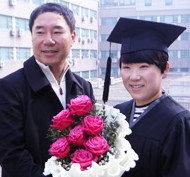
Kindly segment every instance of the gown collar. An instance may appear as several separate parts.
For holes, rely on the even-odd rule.
[[[134,117],[135,109],[135,101],[133,100],[132,110],[130,115],[129,124],[130,128],[131,128],[137,124],[147,113],[159,103],[161,103],[159,102],[167,96],[165,92],[163,92],[162,96],[151,103],[145,111],[139,116],[135,122],[133,121]]]

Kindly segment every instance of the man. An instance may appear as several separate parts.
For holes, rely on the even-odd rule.
[[[161,23],[125,18],[120,18],[110,35],[107,41],[119,43],[121,44],[121,55],[120,60],[121,76],[125,87],[133,99],[117,105],[115,107],[119,109],[126,117],[132,130],[132,134],[126,137],[129,141],[132,147],[138,155],[139,159],[136,164],[136,167],[125,173],[122,177],[189,177],[190,175],[190,112],[184,108],[178,103],[164,92],[162,88],[162,80],[167,76],[169,71],[168,54],[168,48],[185,29],[184,27]]]
[[[66,59],[74,42],[76,37],[75,28],[75,21],[73,13],[65,6],[55,3],[46,3],[35,9],[31,14],[29,22],[29,27],[31,32],[33,51],[34,55],[25,62],[24,63],[24,67],[0,80],[0,164],[2,167],[2,177],[44,177],[43,170],[46,161],[50,157],[48,152],[51,141],[47,138],[48,129],[52,119],[59,112],[66,107],[66,105],[70,100],[78,95],[85,94],[94,100],[93,92],[91,84],[75,74],[71,72]]]

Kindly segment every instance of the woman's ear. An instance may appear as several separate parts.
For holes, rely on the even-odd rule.
[[[162,76],[163,79],[166,78],[169,72],[170,66],[170,65],[167,61],[166,67],[163,73],[163,78]]]

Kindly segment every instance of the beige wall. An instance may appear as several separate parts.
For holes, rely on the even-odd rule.
[[[1,78],[9,74],[22,67],[23,63],[23,61],[5,61],[4,63],[4,67],[3,65],[2,68],[0,64],[0,78]]]

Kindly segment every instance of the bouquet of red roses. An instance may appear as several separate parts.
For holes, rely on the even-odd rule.
[[[128,124],[125,120],[125,116],[121,114],[118,110],[106,105],[92,103],[91,99],[85,95],[81,95],[76,98],[71,100],[70,104],[67,104],[68,109],[63,110],[55,116],[53,118],[49,131],[49,136],[53,141],[50,147],[49,151],[52,156],[45,164],[44,175],[52,174],[53,177],[69,177],[86,176],[90,177],[109,176],[121,176],[126,171],[135,166],[135,161],[138,157],[131,147],[129,143],[125,138],[126,135],[131,133]]]

